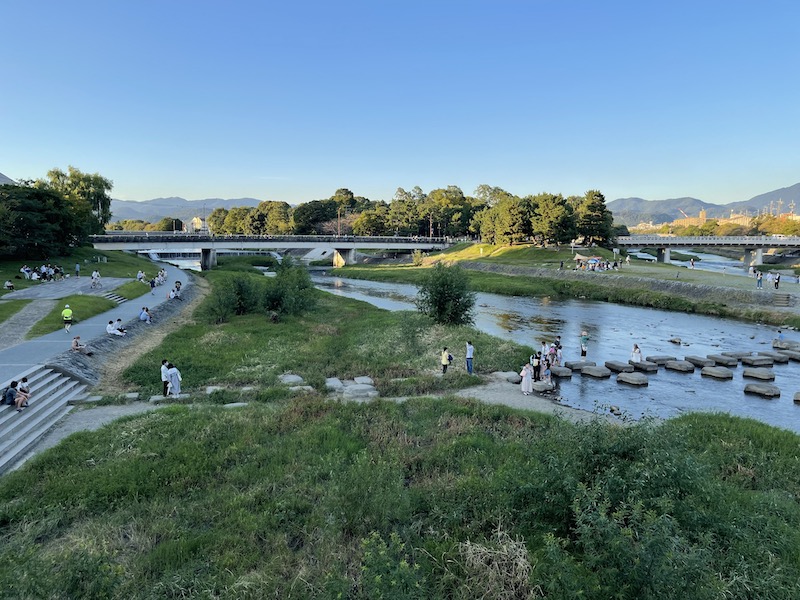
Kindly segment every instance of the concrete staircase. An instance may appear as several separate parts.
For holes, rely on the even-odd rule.
[[[119,295],[112,292],[107,292],[102,294],[102,296],[114,302],[118,305],[123,303],[127,301],[127,298]]]
[[[44,435],[51,428],[72,409],[69,403],[85,395],[87,386],[79,381],[45,366],[36,366],[13,378],[18,381],[27,376],[31,393],[30,406],[17,413],[15,406],[0,405],[0,475],[11,470]],[[0,383],[0,390],[6,389],[11,380]]]
[[[787,293],[780,293],[776,292],[773,296],[773,302],[775,306],[782,307],[788,307],[792,305],[791,295]]]

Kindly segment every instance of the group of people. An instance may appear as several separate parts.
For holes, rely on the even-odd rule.
[[[115,321],[111,319],[106,327],[106,332],[111,335],[119,336],[121,337],[127,335],[127,330],[123,326],[122,320],[119,318]]]
[[[539,381],[552,384],[552,376],[551,367],[563,365],[563,347],[561,341],[561,336],[556,336],[553,342],[548,345],[547,341],[542,342],[541,350],[531,355],[528,362],[523,365],[519,374],[522,379],[520,383],[521,390],[524,395],[530,395],[533,391],[533,383]],[[581,359],[585,359],[588,353],[589,333],[584,329],[579,337],[580,353]]]
[[[40,281],[50,281],[59,280],[65,277],[64,269],[59,265],[54,265],[47,263],[40,266],[32,268],[25,264],[20,268],[20,272],[25,279]]]
[[[178,300],[182,301],[181,293],[181,289],[182,285],[181,281],[175,281],[175,285],[167,295],[170,300]]]
[[[15,406],[17,412],[21,412],[23,408],[28,407],[31,394],[27,377],[23,377],[20,381],[13,380],[3,392],[2,397],[2,404],[11,405]]]
[[[161,379],[163,387],[163,396],[179,396],[181,392],[181,387],[182,377],[180,372],[177,367],[166,359],[163,359],[161,363]]]
[[[143,271],[139,271],[137,275],[137,280],[145,283],[149,283],[151,291],[151,295],[155,295],[155,288],[160,285],[163,285],[167,280],[167,274],[166,270],[162,268],[158,272],[155,276],[151,278],[148,282],[146,276]]]
[[[473,375],[474,347],[471,341],[466,342],[465,362],[465,366],[468,374]],[[440,362],[443,374],[447,372],[448,367],[452,364],[453,358],[448,349],[448,347],[444,347],[440,357]]]

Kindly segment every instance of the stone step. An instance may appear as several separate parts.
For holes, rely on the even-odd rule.
[[[53,426],[71,410],[69,403],[85,394],[87,385],[82,382],[43,366],[39,366],[18,375],[19,379],[27,375],[32,392],[29,406],[18,413],[13,406],[4,406],[0,408],[0,475],[20,465],[30,456],[29,451]]]
[[[127,301],[128,299],[112,292],[107,292],[102,294],[102,296],[114,302],[119,305]]]

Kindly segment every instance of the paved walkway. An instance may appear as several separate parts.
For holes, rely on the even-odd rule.
[[[167,284],[155,288],[155,296],[148,293],[136,299],[125,302],[109,311],[84,319],[76,313],[77,322],[73,325],[69,334],[63,329],[26,341],[21,340],[19,331],[23,326],[16,320],[17,326],[8,321],[0,326],[0,386],[5,387],[11,379],[24,371],[37,365],[46,364],[56,356],[69,349],[74,335],[80,335],[83,344],[109,337],[105,329],[109,320],[121,319],[125,323],[137,320],[142,306],[155,307],[167,301],[167,295],[171,284],[178,280],[182,281],[184,289],[191,284],[191,280],[184,271],[172,265],[159,263],[167,272]],[[123,278],[102,278],[103,289],[91,289],[90,277],[70,278],[56,282],[45,283],[4,295],[2,300],[32,299],[31,305],[23,309],[32,318],[43,310],[35,306],[51,306],[54,301],[74,294],[101,295],[133,279]]]

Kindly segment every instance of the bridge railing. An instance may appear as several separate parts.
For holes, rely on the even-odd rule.
[[[625,246],[713,246],[719,245],[749,247],[800,247],[800,236],[684,236],[660,235],[637,235],[633,236],[621,236],[617,238],[618,245]]]
[[[267,241],[275,243],[286,242],[294,242],[334,244],[338,242],[353,243],[362,242],[372,244],[380,243],[427,244],[451,244],[457,241],[451,237],[390,236],[355,236],[345,235],[339,236],[299,235],[217,235],[202,233],[168,232],[130,232],[110,231],[102,235],[89,236],[92,243],[136,242],[169,241],[214,242],[246,242],[251,241],[258,242]]]

